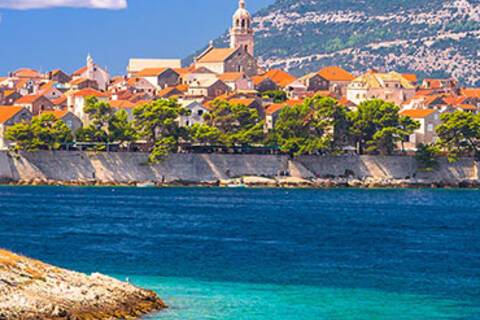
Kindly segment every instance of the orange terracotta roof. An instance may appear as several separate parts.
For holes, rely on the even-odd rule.
[[[90,88],[84,88],[86,89],[79,90],[72,93],[71,94],[76,97],[82,96],[83,97],[93,96],[94,97],[109,97],[109,94]]]
[[[467,98],[463,96],[455,96],[451,95],[449,96],[443,97],[443,101],[444,100],[446,104],[453,106],[455,106],[463,103],[463,101]]]
[[[174,68],[173,70],[180,75],[183,75],[188,73],[192,71],[192,69],[190,68]]]
[[[20,104],[29,104],[33,103],[38,100],[41,96],[42,95],[26,95],[28,96],[24,96],[18,99],[15,103]]]
[[[465,110],[469,110],[474,111],[478,110],[478,107],[475,106],[470,104],[461,104],[457,106],[459,108]]]
[[[344,69],[337,66],[331,66],[321,69],[318,73],[319,75],[325,79],[329,81],[352,81],[356,78],[353,75]]]
[[[21,80],[16,83],[15,82],[15,87],[17,90],[23,88],[28,82],[28,80],[24,79]]]
[[[400,112],[401,115],[406,116],[413,118],[424,118],[434,113],[435,111],[436,110],[426,109],[410,109],[408,110],[404,110]]]
[[[24,109],[23,107],[15,106],[0,106],[0,123],[4,123],[12,118],[17,114]]]
[[[254,76],[251,78],[254,85],[257,85],[264,81],[266,79],[268,79],[266,77],[261,75],[256,75],[258,76]]]
[[[15,90],[5,90],[3,93],[4,97],[7,97],[16,92]]]
[[[279,86],[284,87],[296,80],[296,77],[295,77],[284,71],[276,69],[272,69],[264,74],[263,77],[269,78]]]
[[[109,102],[109,103],[112,108],[121,109],[130,109],[135,108],[136,104],[133,103],[127,100],[113,100]]]
[[[254,100],[256,99],[247,99],[237,98],[234,98],[229,100],[229,101],[231,104],[242,105],[249,106],[256,101]]]
[[[213,48],[205,54],[198,59],[197,63],[212,63],[223,62],[231,56],[237,49],[231,48]]]
[[[159,91],[157,95],[160,97],[165,97],[169,96],[173,94],[178,95],[183,93],[183,92],[179,90],[175,87],[168,87]]]
[[[89,79],[82,77],[78,78],[77,78],[69,82],[70,85],[78,85],[84,82],[89,81],[90,81]],[[94,81],[93,79],[92,81]]]
[[[402,77],[409,81],[409,82],[416,83],[417,81],[417,75],[412,73],[404,73],[406,74],[402,74]]]
[[[480,98],[480,88],[463,88],[465,89],[461,89],[461,95],[462,95],[469,98]]]
[[[281,110],[286,107],[288,107],[289,106],[284,103],[277,103],[269,105],[268,105],[265,110],[266,114],[270,115],[277,112],[277,111]]]
[[[43,76],[37,71],[32,69],[26,68],[21,68],[23,69],[19,69],[12,73],[17,77],[22,78],[40,78]]]
[[[415,94],[417,96],[426,96],[434,94],[434,91],[430,89],[420,89],[422,90],[417,90]]]
[[[57,106],[65,104],[67,101],[67,97],[63,95],[58,98],[51,100],[52,103]]]
[[[354,106],[355,104],[349,100],[346,98],[348,97],[342,96],[340,100],[338,100],[339,105],[344,106]]]
[[[88,69],[87,66],[85,66],[75,71],[72,75],[73,76],[80,76],[84,74],[87,70]]]
[[[54,115],[56,119],[62,119],[69,111],[66,109],[62,109],[64,110],[60,110],[46,111],[42,112],[42,114],[50,114]]]
[[[184,92],[188,91],[188,85],[182,84],[178,85],[175,88],[180,91]]]
[[[236,81],[243,78],[245,74],[242,72],[229,72],[221,74],[217,77],[221,80],[225,82],[229,82]]]
[[[160,75],[168,69],[170,68],[147,68],[135,73],[136,78],[137,77],[155,77]]]

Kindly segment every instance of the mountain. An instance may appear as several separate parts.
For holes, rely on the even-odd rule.
[[[254,15],[254,26],[256,30],[256,52],[262,64],[271,68],[284,68],[295,74],[301,74],[317,70],[324,65],[339,65],[353,71],[360,72],[373,68],[383,71],[397,70],[401,72],[415,72],[421,77],[454,77],[469,85],[480,85],[480,0],[277,0],[274,4]],[[227,40],[225,35],[216,43],[221,43]]]

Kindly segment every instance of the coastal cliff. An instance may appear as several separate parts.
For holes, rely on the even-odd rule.
[[[131,285],[100,274],[94,274],[90,276],[54,267],[38,261],[14,254],[8,251],[0,250],[0,320],[28,320],[32,319],[53,320],[78,320],[135,319],[148,313],[166,308],[165,304],[160,300],[154,292],[140,289]]]
[[[0,151],[0,182],[7,184],[32,185],[140,185],[144,184],[161,186],[180,185],[228,186],[237,185],[279,187],[480,187],[479,163],[470,158],[466,158],[451,164],[445,159],[440,159],[438,168],[430,172],[420,170],[414,157],[404,156],[304,156],[293,159],[285,155],[243,155],[221,154],[174,154],[155,166],[148,164],[148,153],[128,153],[60,152],[9,153]]]

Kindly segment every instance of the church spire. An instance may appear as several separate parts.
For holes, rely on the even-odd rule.
[[[237,48],[241,47],[253,56],[254,54],[254,33],[251,22],[252,19],[250,14],[246,8],[245,0],[239,0],[239,7],[233,16],[233,20],[232,27],[230,33],[231,41],[231,48]]]

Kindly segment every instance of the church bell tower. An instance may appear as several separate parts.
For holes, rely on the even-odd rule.
[[[245,0],[239,0],[239,7],[233,16],[233,22],[232,27],[230,31],[230,36],[231,40],[230,47],[235,49],[241,47],[247,52],[254,57],[254,33],[253,29],[251,25],[252,19],[250,14],[246,8],[245,4]]]

